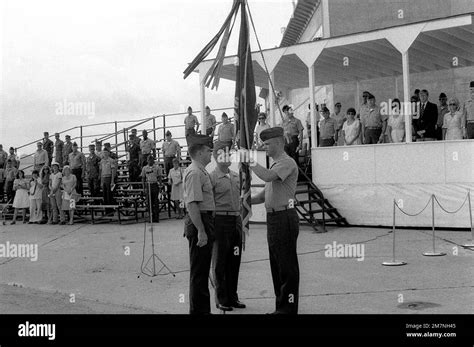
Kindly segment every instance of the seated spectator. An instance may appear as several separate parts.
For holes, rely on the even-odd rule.
[[[393,99],[391,107],[391,113],[388,120],[387,129],[388,143],[399,143],[405,141],[405,120],[403,115],[401,111],[401,104],[399,99]]]
[[[356,110],[353,108],[349,108],[347,111],[347,116],[342,128],[341,134],[343,138],[344,145],[361,145],[361,125],[359,120],[355,118],[356,116]]]
[[[337,140],[337,124],[334,119],[330,118],[330,113],[328,108],[322,107],[320,113],[321,117],[323,118],[320,122],[319,129],[320,127],[320,136],[319,147],[326,147],[333,146]]]
[[[16,179],[14,181],[13,185],[13,189],[16,193],[15,192],[15,197],[13,201],[14,215],[11,224],[12,225],[16,224],[17,215],[20,210],[22,210],[23,223],[27,222],[26,221],[26,212],[30,205],[29,197],[28,193],[29,187],[29,182],[25,177],[24,170],[19,170],[16,175]]]
[[[449,112],[444,115],[443,130],[443,140],[458,140],[463,139],[466,135],[465,120],[462,114],[459,110],[459,102],[457,98],[450,98],[448,102]]]

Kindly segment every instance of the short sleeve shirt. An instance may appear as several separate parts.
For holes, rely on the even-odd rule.
[[[229,173],[225,173],[221,171],[217,166],[210,174],[211,183],[213,188],[215,203],[216,211],[227,211],[238,212],[240,209],[240,182],[239,175],[233,171],[229,170]]]
[[[365,123],[365,127],[373,127],[382,128],[382,123],[388,119],[388,116],[386,115],[381,114],[379,108],[376,106],[372,108],[369,108],[367,114],[366,114],[364,119]]]
[[[153,166],[149,166],[149,165],[144,166],[141,173],[141,177],[145,177],[146,178],[146,182],[153,183],[158,183],[158,177],[161,173],[161,171],[159,167],[155,164]]]
[[[89,178],[95,178],[99,176],[99,167],[101,159],[100,159],[98,155],[94,153],[94,155],[89,155],[87,159],[86,160],[86,170],[89,176]]]
[[[207,129],[209,129],[215,127],[216,123],[216,119],[214,115],[210,114],[209,116],[206,116],[206,125]]]
[[[103,177],[107,177],[112,175],[112,169],[116,168],[115,167],[115,160],[109,157],[110,158],[105,159],[104,157],[100,162],[101,176]]]
[[[213,191],[209,175],[203,166],[197,162],[193,161],[185,171],[184,178],[184,199],[186,206],[193,202],[197,202],[200,211],[214,211],[215,207]]]
[[[6,163],[8,159],[8,153],[2,150],[1,152],[0,150],[0,166],[3,167]]]
[[[69,155],[69,164],[71,168],[72,169],[83,168],[83,165],[85,161],[85,157],[83,153],[79,151],[75,152],[77,153],[71,152]]]
[[[463,104],[462,111],[463,115],[467,121],[474,121],[474,101],[472,100],[468,100]]]
[[[234,137],[234,125],[230,122],[226,124],[221,124],[218,131],[218,140],[221,141],[232,141]]]
[[[304,128],[300,120],[294,117],[292,118],[294,119],[287,119],[282,123],[282,127],[284,128],[285,133],[289,135],[290,136],[298,136],[300,132],[302,132]]]
[[[286,207],[290,207],[290,205],[295,199],[295,194],[297,185],[298,169],[296,162],[285,153],[281,158],[273,163],[270,169],[278,175],[278,179],[271,182],[267,182],[265,185],[265,206],[267,210],[272,209],[281,209]]]
[[[147,140],[141,140],[140,145],[141,150],[142,154],[149,154],[152,150],[156,148],[155,142],[149,138],[145,139]]]
[[[60,172],[59,172],[55,174],[53,173],[51,173],[50,178],[50,188],[53,190],[58,188],[61,182],[62,177],[62,173]]]
[[[165,141],[162,146],[163,152],[165,157],[172,157],[176,156],[180,147],[178,142],[174,140],[169,141],[171,142]]]
[[[337,122],[332,118],[325,119],[323,118],[320,122],[319,126],[320,130],[320,135],[321,139],[328,139],[334,137],[335,134],[337,129]]]
[[[186,130],[187,129],[191,129],[195,127],[196,125],[200,125],[199,124],[198,118],[194,115],[193,114],[186,116],[184,122]]]

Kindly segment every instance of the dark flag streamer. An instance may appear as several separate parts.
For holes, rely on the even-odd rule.
[[[239,149],[243,150],[241,153],[241,159],[249,160],[252,143],[254,130],[257,120],[256,98],[254,77],[250,46],[249,29],[249,25],[246,8],[247,4],[247,0],[234,0],[232,8],[223,25],[219,31],[214,37],[201,51],[189,65],[184,72],[184,78],[188,77],[209,54],[217,44],[220,38],[223,37],[217,54],[210,68],[207,72],[204,80],[207,88],[212,84],[212,88],[218,88],[220,75],[227,46],[239,9],[241,10],[241,24],[239,37],[238,52],[236,60],[236,79],[235,100],[234,107],[235,119]],[[245,237],[248,233],[249,229],[249,222],[251,215],[251,176],[248,162],[242,162],[240,168],[240,180],[242,196],[242,206],[243,246],[245,250]]]

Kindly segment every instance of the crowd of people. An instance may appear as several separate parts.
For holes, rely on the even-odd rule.
[[[390,99],[388,107],[383,107],[377,104],[376,97],[368,91],[364,91],[362,95],[363,102],[357,112],[353,107],[348,108],[345,114],[341,112],[342,104],[336,101],[333,114],[325,105],[316,105],[316,118],[318,137],[318,143],[320,147],[358,145],[363,144],[396,143],[406,141],[405,108],[398,98]],[[411,121],[412,141],[460,140],[462,139],[474,139],[474,80],[470,84],[470,98],[462,103],[454,96],[448,97],[445,92],[439,94],[438,105],[429,100],[429,91],[416,89],[410,101],[409,114]],[[311,137],[311,112],[308,112],[306,122],[309,139]],[[288,111],[283,110],[287,119],[291,117],[292,107]],[[288,130],[288,134],[296,134],[296,129]],[[302,135],[302,129],[297,133]],[[299,143],[294,138],[293,143]]]

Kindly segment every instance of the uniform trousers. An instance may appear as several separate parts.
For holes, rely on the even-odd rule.
[[[209,275],[211,266],[212,252],[214,237],[214,221],[213,212],[202,212],[201,217],[208,240],[207,244],[202,247],[197,247],[198,237],[198,233],[197,229],[187,214],[184,221],[184,233],[189,243],[190,267],[190,282],[189,295],[190,307],[189,314],[210,314],[210,304]]]
[[[295,208],[276,212],[267,212],[267,238],[269,249],[269,254],[272,277],[276,300],[276,313],[285,314],[297,314],[298,310],[299,288],[299,268],[297,254],[297,240],[299,232],[299,219]]]
[[[216,303],[226,306],[230,306],[239,300],[237,292],[239,271],[241,262],[242,242],[242,222],[240,216],[235,216],[215,215],[215,241],[213,247],[213,259],[212,266],[215,284],[216,299]]]

